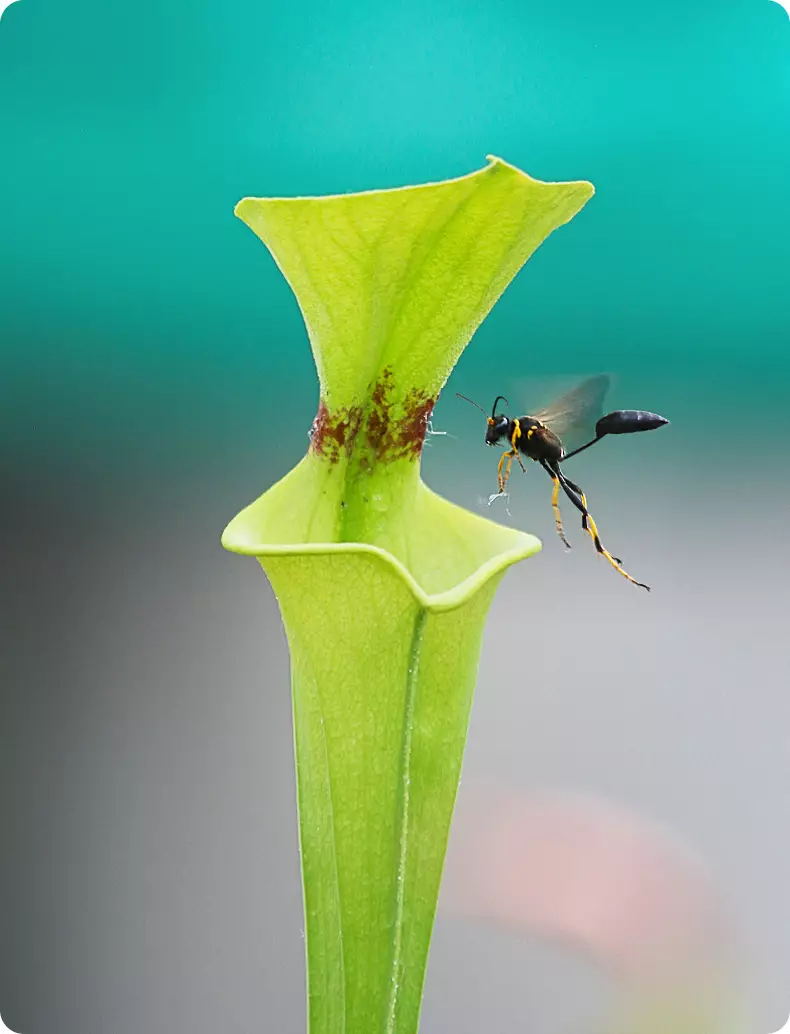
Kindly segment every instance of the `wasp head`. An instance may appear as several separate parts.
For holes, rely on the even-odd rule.
[[[495,400],[492,410],[491,416],[488,416],[479,404],[466,396],[457,393],[457,396],[473,405],[486,415],[488,425],[485,438],[486,443],[491,446],[498,444],[499,440],[504,437],[507,437],[510,426],[510,421],[508,417],[504,415],[496,413],[497,404],[501,399],[506,405],[510,404],[504,396],[498,396]]]
[[[508,404],[504,396],[498,396],[493,404],[491,416],[487,418],[488,426],[485,438],[486,444],[492,446],[497,444],[501,438],[506,437],[509,429],[510,422],[507,416],[496,413],[497,404],[501,400]]]
[[[485,437],[486,444],[492,446],[497,444],[501,438],[506,437],[508,432],[510,421],[505,415],[499,415],[494,417],[488,417],[488,426]]]

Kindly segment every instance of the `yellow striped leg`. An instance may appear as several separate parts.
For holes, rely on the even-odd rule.
[[[555,526],[558,534],[564,544],[568,549],[572,548],[564,533],[560,511],[558,502],[560,489],[560,480],[555,476],[551,476],[554,484],[552,499],[552,504],[554,512]]]

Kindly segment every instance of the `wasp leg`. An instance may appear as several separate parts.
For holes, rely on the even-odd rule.
[[[506,452],[500,459],[498,466],[498,488],[499,494],[504,493],[505,486],[509,477],[510,467],[512,463],[512,452]],[[503,467],[507,459],[508,461],[507,473],[503,476]]]
[[[650,586],[644,583],[639,582],[624,570],[619,559],[615,557],[603,546],[594,520],[588,510],[586,498],[580,487],[565,477],[558,467],[553,467],[566,494],[571,501],[582,514],[582,525],[584,530],[588,532],[593,540],[597,552],[606,558],[619,573],[632,583],[650,591]]]
[[[498,476],[499,494],[504,493],[510,474],[513,458],[517,458],[523,469],[525,470],[515,447],[502,456],[499,462],[498,469]],[[506,460],[507,462],[505,472],[503,475],[503,466]]]
[[[554,513],[555,525],[557,532],[563,543],[568,549],[572,548],[564,533],[560,511],[558,502],[561,485],[559,478],[545,461],[541,461],[541,464],[552,479],[554,485],[552,499],[552,505]]]
[[[569,487],[577,496],[579,500],[572,500],[582,514],[582,526],[583,530],[589,533],[588,513],[587,508],[586,496],[580,487],[562,474],[563,487],[567,496]],[[621,563],[621,559],[614,557],[618,564]],[[581,506],[578,505],[581,501]]]
[[[513,458],[517,459],[522,470],[526,473],[526,469],[519,455],[516,443],[522,434],[519,420],[513,420],[513,431],[510,439],[511,449],[501,457],[498,467],[498,476],[499,494],[504,493],[505,488],[509,479]],[[507,467],[503,476],[502,469],[507,459]]]

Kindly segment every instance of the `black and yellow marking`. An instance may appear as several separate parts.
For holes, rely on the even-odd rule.
[[[626,580],[649,591],[651,587],[635,579],[623,569],[621,560],[613,555],[603,546],[596,524],[589,511],[586,498],[580,487],[565,477],[560,465],[606,437],[655,429],[669,423],[665,418],[655,413],[639,410],[617,410],[598,417],[609,380],[606,376],[591,377],[555,401],[553,405],[529,416],[511,418],[505,413],[497,413],[498,403],[503,402],[509,407],[508,399],[500,395],[495,398],[490,414],[475,401],[463,395],[458,395],[482,412],[487,422],[485,441],[488,446],[499,446],[508,443],[510,447],[500,459],[498,467],[498,494],[504,494],[511,472],[513,459],[517,458],[522,470],[526,471],[521,454],[542,466],[553,480],[552,505],[557,533],[567,548],[571,546],[565,535],[559,505],[559,495],[561,489],[582,514],[582,528],[592,539],[596,549]],[[567,432],[578,432],[595,421],[594,438],[568,453],[562,441]]]
[[[564,533],[558,500],[561,486],[559,478],[552,474],[552,479],[554,483],[552,498],[552,504],[554,512],[555,526],[558,534],[564,544],[568,549],[572,548]]]
[[[500,494],[504,492],[504,488],[510,473],[510,466],[512,463],[513,452],[509,452],[502,455],[498,465],[498,490]],[[503,477],[502,469],[507,459],[508,463],[507,474]]]
[[[519,455],[516,443],[522,434],[519,421],[517,419],[513,421],[513,431],[510,439],[511,443],[511,450],[504,454],[501,458],[498,465],[498,476],[499,494],[504,493],[510,475],[513,458],[517,459],[522,470],[526,473],[526,469]],[[504,475],[502,472],[506,460],[507,464]]]
[[[622,567],[620,559],[613,556],[603,545],[595,522],[588,510],[586,496],[579,486],[565,477],[559,469],[552,470],[546,465],[552,477],[556,474],[568,496],[582,514],[582,527],[592,538],[597,552],[606,558],[611,565],[624,577],[631,583],[650,591],[650,586],[635,579]]]

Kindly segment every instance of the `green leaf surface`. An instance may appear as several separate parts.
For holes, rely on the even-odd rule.
[[[459,179],[416,187],[321,198],[244,199],[236,212],[266,244],[294,291],[304,315],[319,375],[320,401],[308,454],[290,473],[232,521],[222,537],[227,549],[259,558],[278,597],[291,650],[300,837],[305,903],[310,1034],[415,1034],[432,926],[460,770],[485,618],[505,568],[540,549],[538,540],[465,511],[432,493],[419,477],[419,461],[427,424],[439,391],[473,332],[526,259],[553,230],[573,217],[592,194],[590,183],[541,183],[496,158],[484,169]]]
[[[318,198],[274,199],[243,199],[235,212],[267,245],[298,299],[310,337],[326,402],[331,409],[357,404],[387,365],[396,369],[402,394],[418,384],[432,395],[438,392],[471,336],[524,262],[553,230],[573,217],[594,192],[589,182],[543,183],[496,158],[486,168],[458,179],[415,187]]]

